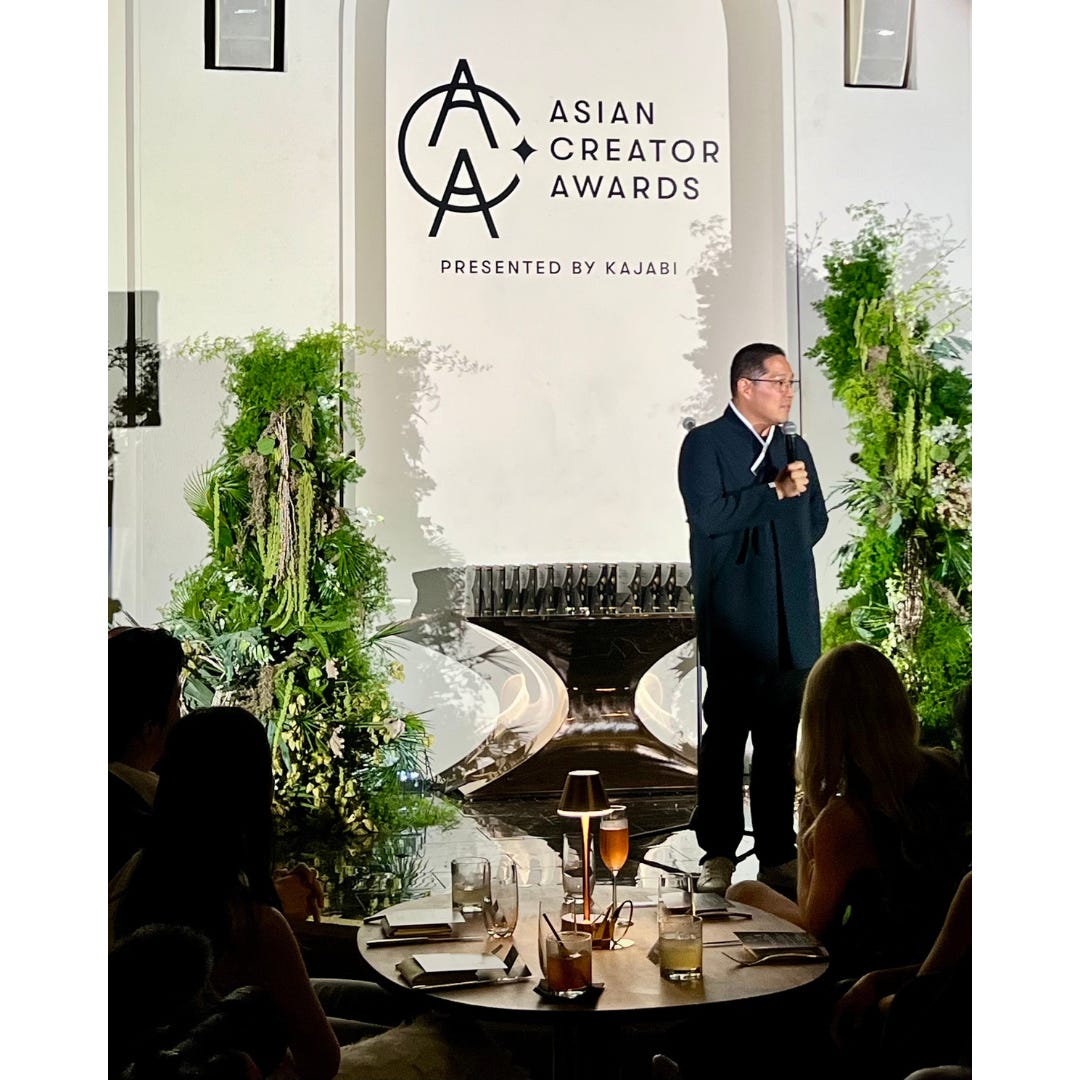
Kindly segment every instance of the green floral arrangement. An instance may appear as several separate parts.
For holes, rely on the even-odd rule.
[[[839,550],[840,587],[854,592],[826,615],[822,642],[828,647],[859,638],[881,649],[896,665],[931,741],[951,743],[954,697],[971,680],[972,537],[971,532],[971,380],[961,366],[971,344],[956,333],[956,316],[970,304],[967,296],[947,283],[947,271],[955,248],[932,223],[909,215],[896,222],[885,221],[880,204],[868,203],[848,210],[860,227],[854,240],[834,243],[824,258],[826,295],[814,305],[828,329],[806,354],[818,362],[850,417],[849,433],[859,449],[852,459],[861,471],[841,485],[842,501],[854,525],[854,537]]]
[[[364,517],[341,506],[344,487],[365,475],[354,455],[342,452],[343,420],[360,440],[362,429],[355,374],[343,369],[343,350],[367,351],[381,347],[368,332],[342,325],[289,340],[283,333],[263,328],[243,339],[198,337],[183,344],[180,355],[224,361],[227,397],[221,458],[186,482],[185,499],[209,531],[209,558],[175,583],[163,623],[184,642],[192,671],[184,683],[188,705],[229,704],[247,708],[266,723],[275,772],[276,810],[299,829],[335,827],[372,835],[384,827],[439,823],[448,812],[410,789],[427,774],[428,738],[420,718],[396,711],[387,688],[403,672],[386,648],[397,627],[376,628],[376,620],[389,610],[385,552],[366,534]]]

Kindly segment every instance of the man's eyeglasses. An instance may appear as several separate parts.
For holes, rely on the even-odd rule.
[[[768,384],[774,386],[779,390],[783,392],[794,392],[799,387],[800,381],[796,379],[748,378],[749,381]]]

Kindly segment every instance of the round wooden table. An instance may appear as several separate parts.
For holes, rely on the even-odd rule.
[[[485,943],[442,941],[426,944],[397,944],[368,948],[367,941],[384,939],[378,924],[362,925],[357,934],[359,950],[375,981],[393,991],[410,995],[425,994],[447,1012],[464,1011],[477,1020],[517,1024],[534,1023],[552,1028],[556,1078],[604,1075],[604,1056],[588,1050],[609,1040],[590,1037],[604,1022],[665,1025],[739,1004],[758,1003],[765,1009],[779,997],[803,990],[824,977],[829,962],[772,963],[743,968],[725,954],[725,947],[709,947],[708,942],[733,940],[735,930],[792,931],[800,929],[784,919],[753,909],[752,919],[705,919],[702,979],[676,984],[663,979],[648,954],[657,937],[655,906],[636,906],[628,937],[636,943],[631,948],[593,952],[593,982],[604,984],[604,990],[593,1003],[575,1001],[548,1003],[534,991],[541,975],[537,952],[537,923],[540,902],[558,904],[562,895],[560,888],[531,886],[520,889],[519,918],[512,940],[534,976],[530,980],[492,986],[413,990],[402,981],[394,965],[404,958],[427,951],[472,953],[485,950]],[[439,906],[440,897],[402,903],[398,908]],[[636,899],[634,890],[626,889],[624,894]]]

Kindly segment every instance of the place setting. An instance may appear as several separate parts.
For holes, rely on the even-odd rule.
[[[597,771],[577,769],[568,774],[557,813],[581,821],[581,834],[572,831],[563,836],[560,876],[563,894],[547,893],[529,913],[536,913],[537,955],[541,976],[535,990],[543,1000],[558,1003],[595,1001],[604,985],[593,981],[593,953],[621,951],[635,945],[627,935],[634,922],[634,901],[618,897],[618,876],[629,858],[629,826],[625,806],[609,804]],[[421,903],[392,907],[367,918],[366,923],[379,928],[379,936],[365,935],[364,949],[375,950],[406,946],[444,946],[419,950],[392,963],[398,976],[409,988],[432,989],[498,985],[526,980],[533,975],[513,937],[518,925],[520,899],[517,865],[509,855],[494,857],[460,856],[451,860],[449,904],[432,897]],[[601,861],[611,874],[611,901],[600,911],[594,901],[597,838]],[[592,818],[599,818],[599,828],[594,828]]]
[[[656,965],[663,983],[703,991],[705,949],[721,948],[735,970],[760,964],[811,963],[828,960],[817,940],[793,927],[783,932],[765,926],[745,931],[731,927],[762,914],[749,907],[697,892],[695,875],[669,867],[660,870],[654,899],[640,897],[640,889],[620,899],[619,879],[630,855],[630,831],[626,805],[610,803],[597,770],[573,770],[567,774],[556,813],[575,825],[563,832],[555,889],[545,888],[528,901],[523,925],[536,936],[535,969],[531,949],[514,940],[522,901],[517,863],[508,855],[460,855],[450,861],[450,894],[387,909],[368,920],[380,933],[365,935],[364,947],[375,952],[394,946],[417,946],[411,954],[388,953],[383,969],[409,988],[430,991],[531,982],[541,1005],[595,1008],[607,986],[617,997],[626,993],[625,981],[634,979],[635,962],[615,959],[636,944],[629,934],[635,922],[635,906],[655,909],[656,939],[644,958]],[[597,873],[601,865],[610,873],[610,897]],[[596,978],[597,954],[615,953],[611,961],[601,961],[602,978]],[[732,929],[706,940],[709,923]]]
[[[518,923],[518,878],[516,862],[506,854],[493,861],[479,856],[460,857],[451,861],[451,889],[448,906],[438,904],[437,897],[423,906],[392,907],[365,920],[366,924],[379,926],[382,936],[363,941],[366,949],[432,944],[456,947],[442,951],[421,951],[400,960],[394,965],[400,977],[410,988],[423,989],[495,985],[524,981],[533,975],[511,939]],[[456,948],[463,944],[482,944],[488,947],[471,951]]]

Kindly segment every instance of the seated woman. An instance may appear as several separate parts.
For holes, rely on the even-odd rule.
[[[918,1067],[947,1063],[970,1068],[971,1060],[972,875],[970,871],[961,882],[944,924],[930,952],[921,965],[875,970],[858,979],[836,1005],[831,1028],[832,1039],[845,1055],[851,1069],[865,1075],[900,1080]]]
[[[928,954],[957,887],[970,864],[970,805],[968,784],[958,761],[947,751],[918,745],[918,721],[896,670],[879,651],[858,642],[839,647],[822,656],[809,674],[803,701],[798,765],[803,792],[799,815],[797,903],[756,881],[735,882],[725,895],[781,916],[813,933],[829,947],[837,976],[858,976],[874,968],[916,963]]]
[[[945,922],[929,954],[921,964],[873,970],[856,981],[835,1006],[831,1028],[833,1041],[846,1057],[849,1071],[868,1076],[904,1078],[919,1066],[951,1062],[970,1068],[971,1056],[972,874],[967,872],[950,906]],[[965,775],[971,778],[972,697],[970,684],[956,696],[953,719],[959,735]]]
[[[110,944],[151,923],[188,926],[209,938],[215,960],[211,977],[212,988],[222,997],[244,985],[267,990],[284,1022],[292,1067],[301,1080],[328,1080],[339,1070],[339,1044],[309,980],[298,943],[281,909],[271,876],[273,832],[271,810],[273,787],[270,752],[264,728],[253,715],[237,707],[196,710],[178,722],[169,735],[162,763],[148,845],[110,882]]]

